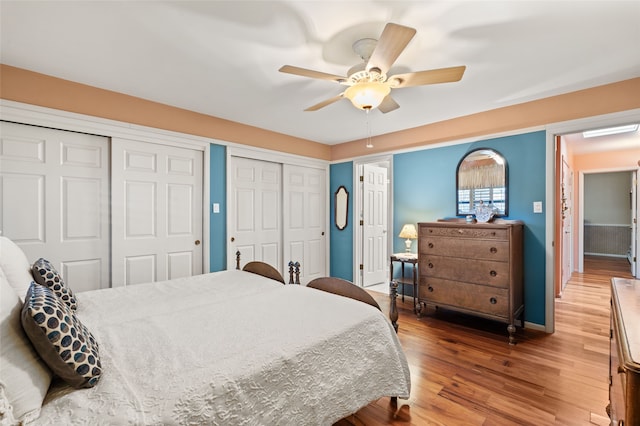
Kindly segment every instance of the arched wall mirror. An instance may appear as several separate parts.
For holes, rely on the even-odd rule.
[[[340,186],[337,190],[335,194],[334,206],[335,208],[335,223],[336,227],[340,230],[344,230],[347,226],[348,222],[348,200],[349,194],[345,187],[346,186]]]
[[[467,215],[474,214],[479,205],[492,207],[494,216],[508,216],[508,204],[507,163],[503,156],[495,150],[486,148],[481,148],[472,151],[462,158],[457,167],[456,192],[457,215]]]

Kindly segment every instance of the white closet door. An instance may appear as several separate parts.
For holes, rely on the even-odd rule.
[[[387,208],[388,198],[387,169],[365,163],[363,174],[364,178],[363,187],[363,287],[383,282],[387,279],[386,270],[389,258],[387,252]]]
[[[159,281],[202,274],[202,213],[203,155],[202,151],[156,144],[112,138],[112,202],[113,286]]]
[[[109,162],[108,139],[104,137],[0,121],[0,195],[2,203],[0,210],[0,228],[3,234],[16,242],[25,252],[30,263],[42,256],[52,262],[72,290],[76,292],[109,287],[110,278],[109,255]]]
[[[283,272],[282,258],[281,195],[281,187],[282,165],[275,163],[231,156],[229,163],[229,183],[228,236],[229,240],[227,258],[228,269],[236,268],[236,252],[241,251],[241,268],[250,261],[263,261]]]
[[[326,175],[325,170],[284,164],[283,169],[283,199],[284,223],[283,230],[284,244],[283,242],[285,267],[289,261],[299,262],[301,266],[300,275],[301,284],[305,284],[315,278],[328,275],[326,271]]]

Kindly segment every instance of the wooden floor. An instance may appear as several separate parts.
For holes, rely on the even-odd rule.
[[[398,400],[397,406],[392,405],[390,398],[383,398],[365,407],[355,414],[339,422],[335,426],[356,425],[531,425],[609,425],[605,410],[608,400],[608,384],[610,277],[631,277],[627,259],[587,257],[585,261],[585,273],[573,275],[555,306],[556,331],[552,334],[530,329],[517,329],[518,345],[508,346],[505,325],[445,312],[430,312],[428,316],[418,320],[411,310],[411,298],[406,298],[404,303],[398,298],[400,327],[398,335],[409,362],[412,379],[411,397],[407,400]],[[371,292],[383,308],[388,312],[388,295]]]

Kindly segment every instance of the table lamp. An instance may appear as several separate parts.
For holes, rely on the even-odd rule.
[[[402,229],[399,235],[400,238],[405,238],[406,250],[404,250],[408,253],[412,252],[411,251],[412,239],[417,239],[417,234],[416,227],[412,224],[405,224]]]

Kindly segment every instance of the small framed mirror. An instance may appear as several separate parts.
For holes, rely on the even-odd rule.
[[[456,186],[456,194],[457,216],[474,215],[478,206],[488,207],[492,209],[494,216],[508,216],[508,201],[507,164],[503,156],[495,150],[486,148],[480,148],[470,152],[461,159],[457,167]]]
[[[334,206],[335,208],[335,223],[336,227],[340,230],[344,230],[347,226],[348,222],[348,200],[349,194],[345,187],[346,186],[340,186],[337,190],[335,194]]]

